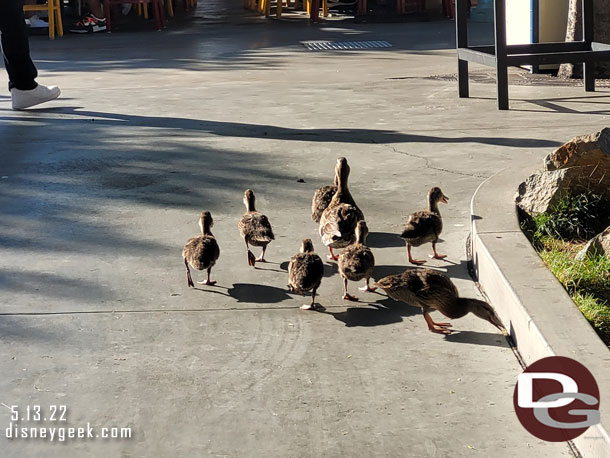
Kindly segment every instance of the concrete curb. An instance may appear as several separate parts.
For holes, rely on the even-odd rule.
[[[475,275],[510,334],[527,366],[542,357],[557,355],[570,357],[584,364],[596,378],[601,396],[601,422],[573,441],[584,458],[610,458],[610,408],[603,404],[610,402],[603,396],[610,393],[610,352],[583,316],[559,282],[544,264],[520,229],[514,199],[514,195],[520,182],[541,166],[540,161],[534,158],[524,161],[518,168],[504,169],[481,184],[473,197],[471,207],[472,253]]]

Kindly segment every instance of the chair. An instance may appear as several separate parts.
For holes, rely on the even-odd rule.
[[[120,5],[125,3],[140,4],[151,4],[153,9],[153,13],[157,30],[162,30],[164,21],[163,5],[162,0],[104,0],[104,15],[105,13],[107,32],[111,33],[111,16],[110,18],[111,5],[117,4]],[[145,18],[147,15],[147,11],[145,7]]]
[[[63,26],[62,22],[60,0],[48,0],[46,4],[23,5],[23,9],[25,12],[42,11],[48,11],[49,25],[49,38],[54,40],[56,30],[59,37],[63,36]],[[1,1],[7,1],[5,0],[0,0]]]
[[[445,15],[446,16],[452,19],[455,18],[455,0],[443,0],[442,2]],[[466,2],[469,10],[472,6],[472,2],[469,0]]]

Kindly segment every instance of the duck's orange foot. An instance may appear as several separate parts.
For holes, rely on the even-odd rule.
[[[437,259],[441,260],[446,258],[448,256],[446,255],[436,254],[434,255],[430,255],[428,256],[432,259]]]
[[[443,327],[429,327],[429,331],[434,332],[432,333],[437,333],[441,334],[448,335],[452,333],[452,331],[451,329],[447,329]]]
[[[327,255],[327,257],[329,260],[338,261],[339,257],[339,256],[332,254],[334,255],[329,255],[331,254]]]
[[[360,291],[367,292],[373,292],[378,288],[376,287],[372,287],[368,285],[367,285],[364,287],[359,288]]]
[[[409,258],[409,262],[412,264],[417,265],[422,265],[426,263],[424,262],[426,261],[417,259]]]
[[[216,281],[204,280],[206,281],[199,281],[197,282],[198,284],[212,286],[216,284],[218,282]]]
[[[356,297],[349,294],[346,294],[343,296],[343,300],[353,301],[357,301],[360,300]]]
[[[452,324],[447,322],[440,323],[434,322],[433,321],[433,325],[437,327],[443,328],[452,327]]]

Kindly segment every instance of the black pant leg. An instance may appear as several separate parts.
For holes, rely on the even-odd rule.
[[[0,28],[2,49],[7,72],[9,76],[9,89],[14,88],[25,90],[34,89],[37,85],[35,79],[37,76],[37,70],[31,59],[29,45],[27,30],[25,23],[21,0],[0,0]]]

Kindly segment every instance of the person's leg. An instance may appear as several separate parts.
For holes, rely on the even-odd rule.
[[[85,15],[68,28],[69,31],[75,33],[92,33],[105,31],[107,30],[106,23],[106,17],[105,17],[102,5],[102,0],[88,0],[89,13]]]
[[[7,72],[9,76],[9,88],[11,95],[13,109],[22,109],[37,105],[57,98],[61,92],[57,86],[48,86],[36,84],[37,70],[30,57],[29,42],[22,6],[21,0],[0,0],[0,28],[2,49]]]
[[[90,11],[95,17],[99,19],[103,19],[105,16],[102,8],[102,4],[101,0],[88,0],[88,4]]]
[[[30,56],[29,43],[21,1],[17,0],[0,0],[0,26],[2,49],[7,72],[9,76],[9,89],[16,88],[22,90],[30,90],[36,88],[37,84],[34,79],[37,77],[37,70]]]

